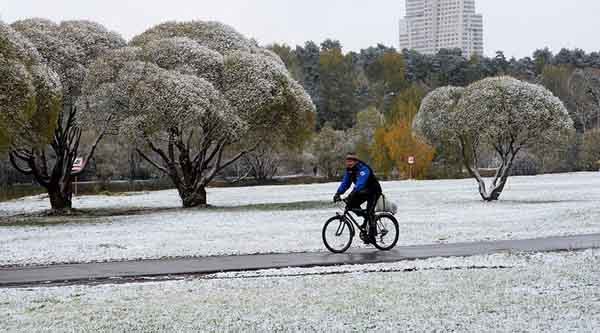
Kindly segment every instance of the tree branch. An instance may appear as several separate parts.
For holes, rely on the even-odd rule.
[[[23,168],[20,166],[18,164],[16,160],[16,156],[14,152],[10,152],[9,154],[9,158],[12,165],[17,171],[25,175],[31,175],[33,174],[33,170],[31,168],[27,169]]]
[[[466,140],[460,136],[459,140],[463,157],[463,163],[470,175],[475,178],[478,183],[479,187],[479,191],[481,196],[486,201],[488,196],[487,193],[486,186],[485,182],[479,173],[476,165],[473,167],[470,162],[467,153]]]
[[[164,167],[159,164],[153,160],[141,151],[140,149],[136,148],[136,152],[145,160],[151,164],[155,167],[162,172],[166,174],[169,174],[169,171]]]
[[[233,163],[246,154],[256,149],[260,144],[256,144],[252,148],[240,152],[226,162],[221,165],[221,160],[223,149],[219,152],[219,156],[217,161],[211,171],[207,177],[203,178],[202,183],[206,185],[221,171],[226,168]]]

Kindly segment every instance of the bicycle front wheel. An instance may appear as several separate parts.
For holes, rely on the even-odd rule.
[[[374,245],[377,249],[381,250],[386,251],[390,250],[397,244],[399,236],[399,226],[397,221],[393,215],[389,214],[380,214],[375,217],[375,219],[377,230],[377,235],[375,235],[375,241]]]
[[[334,253],[344,253],[351,245],[354,234],[352,227],[342,216],[335,216],[328,220],[323,227],[322,236],[324,244],[328,250]]]

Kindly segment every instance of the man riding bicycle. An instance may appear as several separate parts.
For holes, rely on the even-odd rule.
[[[346,171],[342,181],[334,197],[334,202],[342,201],[341,196],[349,189],[351,184],[354,184],[354,188],[345,200],[349,208],[354,209],[360,209],[360,207],[366,200],[367,204],[366,216],[363,216],[365,220],[363,225],[363,229],[368,222],[369,230],[369,240],[364,243],[374,243],[374,237],[376,234],[376,225],[373,223],[374,219],[374,212],[377,201],[382,193],[382,189],[371,167],[365,163],[361,161],[355,153],[348,153],[345,160],[346,166]]]

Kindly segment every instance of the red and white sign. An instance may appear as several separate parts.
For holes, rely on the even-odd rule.
[[[415,164],[415,157],[413,156],[409,156],[408,159],[408,164],[412,165]]]
[[[71,172],[73,173],[77,173],[81,171],[84,167],[85,166],[84,159],[80,157],[77,157],[74,161]]]

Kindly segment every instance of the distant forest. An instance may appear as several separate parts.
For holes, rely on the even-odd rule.
[[[391,148],[389,141],[406,141],[405,147],[400,147],[402,158],[408,155],[432,155],[432,165],[426,165],[419,175],[423,177],[450,177],[460,173],[460,164],[452,152],[431,152],[414,140],[410,140],[412,120],[419,107],[421,100],[429,91],[442,86],[466,86],[483,78],[506,75],[545,86],[564,102],[574,122],[577,134],[550,150],[538,151],[533,146],[517,165],[514,172],[526,174],[583,170],[597,170],[600,157],[600,52],[587,53],[579,49],[563,49],[555,55],[548,48],[535,50],[531,57],[507,59],[502,51],[498,51],[494,57],[474,56],[469,59],[463,57],[460,49],[444,49],[433,55],[426,55],[406,49],[401,51],[381,45],[364,49],[359,52],[343,53],[340,41],[326,40],[320,46],[311,41],[293,48],[286,45],[274,44],[269,47],[280,56],[290,71],[309,93],[317,107],[317,130],[344,131],[346,135],[363,136],[345,141],[358,142],[358,150],[365,156],[373,161],[387,173],[394,169],[402,169],[401,164],[390,160],[389,152]],[[364,127],[374,125],[380,130],[365,131]],[[494,162],[483,160],[481,167],[491,166]],[[381,124],[377,119],[379,113],[383,119]],[[365,119],[369,114],[373,115],[369,121]]]

